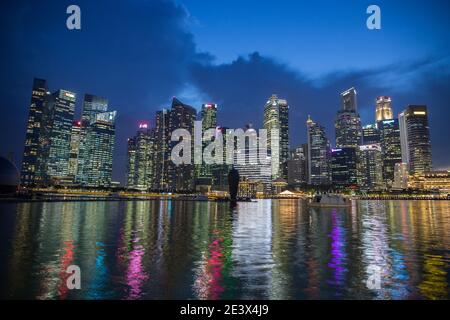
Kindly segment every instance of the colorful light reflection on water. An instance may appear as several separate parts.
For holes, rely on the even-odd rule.
[[[349,208],[330,209],[308,208],[304,202],[293,200],[262,200],[254,203],[240,203],[236,213],[230,212],[227,204],[189,201],[82,202],[0,204],[0,298],[53,299],[228,299],[232,298],[293,299],[449,299],[450,224],[450,203],[445,201],[361,201]],[[81,267],[82,275],[82,290],[68,290],[65,285],[68,275],[64,270],[73,263]],[[380,266],[382,283],[379,290],[368,290],[366,283],[371,265]]]

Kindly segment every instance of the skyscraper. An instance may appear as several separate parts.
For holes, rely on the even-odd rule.
[[[207,103],[202,105],[201,115],[202,125],[202,129],[204,130],[212,128],[216,128],[217,124],[217,104]]]
[[[344,148],[351,147],[355,148],[361,144],[362,134],[361,123],[359,114],[357,112],[357,108],[356,91],[353,87],[341,93],[341,108],[338,112],[335,121],[336,145],[337,148]]]
[[[178,129],[185,129],[191,134],[191,150],[193,150],[194,144],[193,138],[194,136],[194,123],[196,119],[197,112],[193,107],[183,103],[179,100],[173,97],[172,106],[170,113],[169,125],[171,133]],[[169,161],[168,166],[169,173],[170,189],[176,191],[187,191],[194,190],[195,186],[195,176],[194,155],[192,151],[191,156],[191,164],[187,164],[175,165],[174,161]],[[170,153],[173,147],[179,142],[177,141],[171,141],[169,145]]]
[[[391,98],[387,96],[378,96],[376,100],[375,120],[377,124],[380,121],[393,119],[393,113],[391,101]]]
[[[290,157],[287,162],[288,178],[287,183],[293,186],[305,184],[307,183],[307,149],[304,144],[292,150]]]
[[[155,123],[155,141],[154,164],[155,165],[154,172],[153,189],[159,190],[163,190],[167,191],[171,182],[169,179],[168,171],[170,158],[170,152],[169,145],[171,134],[169,122],[170,122],[170,110],[164,109],[156,112]]]
[[[289,157],[289,106],[286,100],[278,98],[276,95],[272,95],[265,104],[264,113],[264,127],[267,131],[267,146],[270,151],[272,159],[272,170],[273,178],[282,177],[287,178],[287,172],[285,164]],[[271,132],[273,129],[278,130],[279,134],[272,142]],[[276,150],[276,145],[278,145],[278,150]]]
[[[44,138],[44,121],[43,117],[45,112],[46,104],[46,99],[48,95],[46,80],[34,78],[33,82],[32,93],[28,117],[26,135],[24,149],[21,172],[21,184],[24,186],[31,186],[35,184],[37,179],[36,175],[38,171],[39,159],[41,152],[41,148]]]
[[[269,155],[267,154],[265,159],[260,159],[258,151],[259,141],[259,137],[257,135],[256,130],[247,125],[245,132],[247,134],[252,133],[255,138],[255,143],[250,143],[250,139],[244,139],[245,146],[243,149],[237,148],[234,153],[234,168],[238,170],[241,179],[244,178],[249,181],[258,182],[262,183],[267,191],[269,191],[272,180],[272,163]],[[245,159],[245,163],[240,162],[239,159]],[[244,153],[244,157],[241,158],[242,153]]]
[[[401,139],[402,161],[408,165],[410,174],[424,173],[432,170],[432,158],[430,137],[427,106],[423,105],[410,105],[399,115],[400,135]]]
[[[207,103],[202,105],[201,114],[200,113],[202,124],[202,133],[209,129],[216,129],[217,125],[217,104]],[[213,165],[204,163],[195,165],[195,171],[196,186],[200,188],[209,188],[213,183],[212,169]],[[203,141],[202,146],[202,153],[204,148],[208,145],[209,141]]]
[[[46,127],[48,128],[48,139],[46,149],[43,153],[44,166],[43,167],[45,183],[56,183],[59,179],[68,177],[69,171],[69,166],[71,135],[75,108],[76,94],[72,92],[64,90],[59,90],[48,97],[48,119]]]
[[[90,124],[87,128],[84,147],[86,151],[87,157],[84,158],[84,163],[81,175],[82,177],[81,184],[85,186],[94,187],[111,187],[113,158],[115,138],[115,127],[116,111],[112,111],[110,112],[98,113],[95,118],[90,120]]]
[[[330,162],[331,150],[329,141],[326,136],[324,127],[313,121],[308,115],[307,126],[308,154],[309,183],[312,185],[331,185],[331,169]]]
[[[77,182],[82,184],[86,183],[86,177],[82,175],[87,172],[84,167],[84,163],[88,161],[89,156],[87,148],[87,143],[86,139],[88,130],[90,126],[95,120],[97,115],[101,113],[107,112],[108,108],[108,101],[106,98],[89,94],[85,94],[83,102],[83,107],[81,119],[80,141],[78,157],[78,161],[76,179]]]
[[[78,164],[78,158],[80,142],[81,134],[81,121],[76,120],[78,121],[73,121],[71,133],[70,150],[69,165],[68,174],[71,178],[73,182],[74,180],[77,172]]]
[[[357,174],[358,172],[357,181],[360,189],[365,190],[374,190],[381,189],[383,185],[382,166],[382,153],[380,144],[368,144],[362,145],[358,148]]]
[[[331,162],[332,180],[333,186],[339,187],[344,188],[342,187],[356,186],[357,182],[357,152],[356,148],[352,147],[345,148],[336,148],[331,150]]]
[[[128,139],[127,162],[127,188],[136,189],[145,191],[153,187],[153,176],[154,136],[154,132],[148,128],[148,123],[139,123],[139,129],[133,138]]]
[[[362,143],[363,145],[380,143],[380,135],[379,130],[375,124],[369,124],[362,127],[362,134],[363,132]]]
[[[386,187],[390,187],[394,180],[394,171],[396,163],[402,162],[400,136],[399,123],[398,119],[394,119],[390,120],[384,120],[378,122],[378,127],[380,131],[380,141],[382,154],[383,170],[383,179]]]

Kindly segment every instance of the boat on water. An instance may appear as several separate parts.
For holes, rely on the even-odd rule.
[[[310,200],[308,204],[309,206],[314,207],[344,207],[351,206],[351,200],[339,194],[316,194]]]

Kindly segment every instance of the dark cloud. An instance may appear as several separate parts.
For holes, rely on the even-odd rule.
[[[167,0],[144,1],[77,1],[82,11],[82,31],[70,31],[65,28],[66,12],[69,1],[32,1],[8,2],[2,10],[0,20],[2,49],[0,63],[2,72],[0,89],[2,117],[0,117],[1,135],[0,153],[14,152],[19,163],[22,151],[32,78],[42,77],[47,79],[52,91],[61,88],[75,91],[79,95],[77,109],[81,109],[81,99],[85,92],[109,97],[111,108],[118,109],[117,146],[115,153],[114,177],[123,181],[126,149],[126,138],[134,133],[136,123],[142,119],[154,120],[154,111],[168,105],[172,95],[183,95],[188,86],[193,105],[206,96],[220,105],[219,118],[221,124],[233,127],[241,127],[249,121],[259,127],[262,122],[263,107],[267,98],[273,93],[287,99],[291,106],[291,140],[293,145],[304,142],[306,117],[308,113],[325,125],[330,139],[334,138],[333,120],[339,105],[339,93],[351,86],[357,87],[360,111],[365,123],[373,120],[375,96],[392,95],[397,113],[408,103],[427,103],[430,108],[434,157],[439,166],[448,165],[449,146],[444,142],[450,131],[446,123],[450,88],[448,60],[433,56],[419,61],[404,61],[399,64],[373,69],[369,60],[367,70],[333,72],[318,79],[314,79],[275,60],[255,52],[247,56],[240,57],[228,64],[215,64],[212,56],[206,52],[198,52],[193,36],[189,31],[190,17],[183,7]]]
[[[266,99],[273,93],[287,99],[290,105],[290,139],[293,146],[306,141],[306,120],[308,114],[326,126],[328,136],[333,144],[334,136],[334,118],[340,105],[339,93],[352,86],[357,88],[359,110],[363,123],[372,123],[374,119],[376,97],[382,95],[390,95],[393,99],[394,112],[398,113],[409,104],[427,104],[430,111],[431,128],[435,167],[449,167],[448,157],[450,149],[443,136],[450,136],[450,127],[446,125],[446,110],[450,96],[450,74],[448,64],[449,57],[429,57],[415,61],[404,61],[398,64],[371,69],[369,64],[367,70],[335,71],[318,79],[309,79],[300,72],[293,70],[271,58],[261,56],[259,53],[253,53],[246,57],[241,57],[229,64],[214,65],[195,64],[192,69],[193,81],[201,91],[206,93],[221,105],[220,119],[226,126],[241,126],[247,122],[251,122],[260,126],[262,122],[262,112]]]

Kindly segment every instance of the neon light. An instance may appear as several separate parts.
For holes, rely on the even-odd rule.
[[[426,112],[424,111],[414,111],[413,114],[416,115],[426,115]]]

